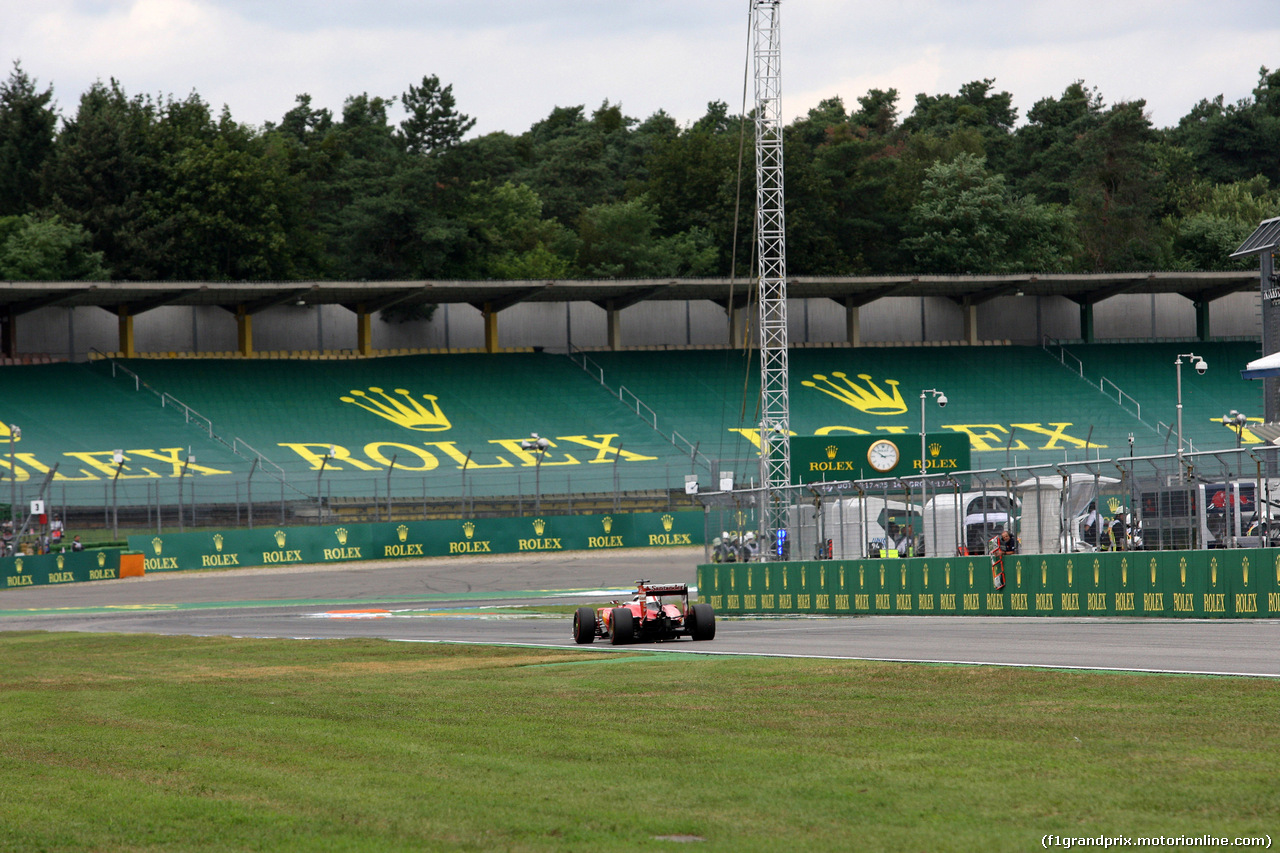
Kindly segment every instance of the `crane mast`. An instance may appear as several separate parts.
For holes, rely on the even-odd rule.
[[[763,543],[774,543],[787,526],[789,504],[786,491],[791,482],[788,369],[788,334],[783,169],[783,126],[781,116],[781,95],[779,9],[782,0],[753,0],[752,20],[755,91],[756,229],[758,264],[758,310],[761,398],[760,446],[763,493],[760,522]]]

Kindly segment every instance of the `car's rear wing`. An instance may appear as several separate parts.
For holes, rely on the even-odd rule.
[[[684,583],[675,583],[655,584],[646,582],[638,585],[638,590],[644,594],[657,596],[668,595],[688,595],[688,584]]]

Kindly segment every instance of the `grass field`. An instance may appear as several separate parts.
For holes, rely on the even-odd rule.
[[[214,638],[0,633],[0,720],[0,848],[6,851],[769,850],[1027,850],[1040,847],[1042,836],[1262,836],[1280,830],[1280,684],[1264,679],[1185,677],[628,652],[622,654],[366,641],[287,641]]]

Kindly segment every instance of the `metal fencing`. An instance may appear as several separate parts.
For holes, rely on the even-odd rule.
[[[52,470],[42,478],[12,479],[9,468],[0,468],[0,514],[20,539],[38,539],[58,518],[68,534],[92,532],[95,539],[121,539],[122,531],[181,532],[191,528],[216,526],[227,528],[355,522],[447,518],[519,517],[550,512],[561,514],[666,510],[691,504],[685,493],[688,462],[648,462],[642,483],[629,482],[626,471],[615,465],[583,466],[579,473],[558,472],[553,478],[531,468],[425,473],[395,468],[379,472],[318,472],[312,476],[276,473],[255,465],[244,471],[214,476],[143,477],[130,475],[87,482],[59,479]],[[44,513],[33,512],[34,502],[43,503]]]
[[[1018,538],[1023,553],[1064,553],[1113,550],[1160,550],[1280,546],[1280,531],[1273,523],[1280,480],[1277,475],[1280,447],[1268,445],[1228,450],[1149,456],[1135,456],[978,470],[918,478],[811,483],[771,493],[752,487],[699,495],[704,510],[708,561],[847,559],[988,553],[991,540],[1006,528]],[[761,503],[766,500],[783,501],[789,508],[787,529],[773,541],[760,541]]]

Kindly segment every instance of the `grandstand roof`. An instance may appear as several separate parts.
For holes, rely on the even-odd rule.
[[[708,300],[722,304],[746,302],[749,281],[723,278],[604,280],[304,282],[81,282],[0,282],[0,310],[14,316],[47,307],[98,306],[113,312],[122,307],[135,314],[166,305],[220,306],[233,311],[242,306],[250,314],[281,304],[339,304],[371,313],[393,305],[461,303],[496,312],[521,302],[593,302],[605,308],[621,309],[645,300]],[[1196,302],[1208,302],[1237,291],[1247,291],[1259,286],[1256,270],[1219,272],[1158,272],[1075,274],[850,276],[824,277],[798,276],[787,279],[791,298],[828,298],[859,307],[889,296],[942,297],[975,304],[1010,294],[1062,296],[1085,305],[1126,293],[1176,293]]]

